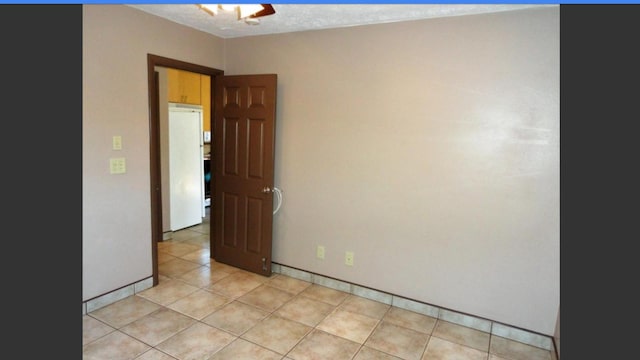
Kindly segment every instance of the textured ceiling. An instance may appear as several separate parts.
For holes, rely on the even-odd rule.
[[[386,5],[370,4],[341,4],[337,5],[327,4],[272,4],[277,13],[260,18],[259,24],[255,25],[248,24],[243,21],[238,21],[236,13],[219,12],[216,16],[211,16],[194,4],[160,4],[154,5],[141,4],[129,6],[166,19],[224,38],[231,38],[280,33],[333,28],[441,17],[465,15],[514,10],[536,7],[557,5],[497,4],[446,4],[442,5],[430,4],[392,4]]]

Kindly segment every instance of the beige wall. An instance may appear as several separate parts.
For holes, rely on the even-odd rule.
[[[170,211],[171,207],[169,185],[170,178],[169,163],[169,141],[168,106],[160,106],[159,113],[160,149],[161,186],[163,238],[165,233],[170,233],[171,223]],[[168,85],[167,68],[156,66],[155,70],[158,72],[158,80],[159,104],[168,104]]]
[[[554,334],[559,298],[559,14],[558,7],[502,13],[233,39],[226,40],[226,74],[277,73],[278,81],[275,185],[283,190],[284,204],[274,219],[273,261],[298,268],[549,335]],[[355,266],[344,266],[344,252],[355,252]],[[318,260],[315,256],[316,245],[326,246],[326,259]]]
[[[554,335],[559,305],[559,12],[557,7],[482,15],[223,40],[121,5],[84,5],[83,29],[83,300],[151,276],[148,112],[146,58],[147,52],[225,70],[226,74],[277,73],[278,79],[275,183],[284,192],[284,204],[274,219],[273,261],[548,335]],[[108,174],[108,158],[126,156],[128,171],[124,176]],[[111,136],[123,135],[123,151],[111,151]],[[345,249],[355,252],[355,265],[349,268],[342,263]],[[317,244],[327,247],[324,261],[314,258]]]
[[[123,5],[83,5],[83,12],[83,190],[83,301],[151,276],[152,272],[150,207],[149,124],[147,70],[147,54],[149,53],[217,68],[223,68],[223,39],[173,23]],[[109,161],[110,157],[125,157],[127,173],[118,175],[109,175]],[[123,150],[118,151],[110,150],[113,135],[122,135]]]

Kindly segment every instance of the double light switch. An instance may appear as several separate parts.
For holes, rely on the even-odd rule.
[[[126,172],[126,163],[124,157],[117,158],[110,158],[110,174],[122,174]],[[121,136],[113,136],[112,141],[112,150],[122,150],[122,140]]]

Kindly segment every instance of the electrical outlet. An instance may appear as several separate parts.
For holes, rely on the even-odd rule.
[[[353,266],[354,264],[354,253],[350,251],[347,251],[345,254],[345,264],[349,266]]]
[[[316,255],[318,259],[324,259],[325,257],[325,250],[324,246],[318,245],[317,248]]]

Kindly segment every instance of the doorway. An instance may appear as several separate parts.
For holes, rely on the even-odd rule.
[[[262,74],[225,76],[222,70],[148,54],[148,78],[150,113],[150,177],[152,267],[153,287],[159,284],[157,243],[162,241],[163,231],[162,180],[162,148],[160,118],[159,68],[172,68],[198,74],[208,75],[211,81],[209,96],[212,111],[204,119],[210,127],[213,158],[211,163],[212,183],[212,198],[216,200],[210,208],[209,241],[213,260],[245,270],[267,276],[271,276],[271,262],[273,213],[275,131],[277,74]]]
[[[222,70],[164,57],[151,54],[147,54],[148,76],[150,127],[150,166],[151,216],[153,287],[159,284],[157,250],[157,243],[161,241],[163,237],[162,204],[161,146],[160,117],[159,81],[156,67],[171,68],[210,76],[212,83],[216,76],[225,74]],[[212,128],[212,118],[214,103],[214,92],[212,87],[209,93],[212,110],[202,121],[208,122],[209,128]],[[210,209],[210,214],[213,219],[213,209]],[[210,231],[210,242],[212,235]]]

